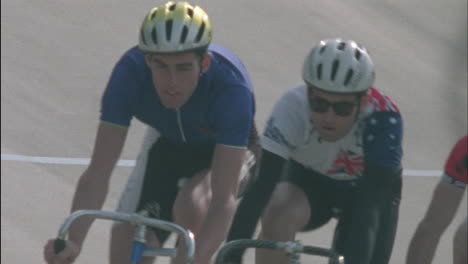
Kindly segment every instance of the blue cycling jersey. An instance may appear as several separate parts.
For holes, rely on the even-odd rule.
[[[211,64],[208,70],[201,75],[197,87],[189,100],[178,110],[164,108],[153,84],[151,72],[145,61],[143,52],[136,47],[132,48],[125,53],[114,68],[102,99],[101,112],[101,120],[123,126],[128,127],[133,117],[155,128],[164,137],[176,142],[221,144],[237,146],[246,146],[254,119],[255,105],[252,85],[245,67],[237,56],[227,49],[219,45],[211,44],[208,49],[212,56]]]

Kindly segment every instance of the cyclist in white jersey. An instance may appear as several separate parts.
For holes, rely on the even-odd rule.
[[[401,190],[402,120],[396,105],[373,86],[375,76],[374,65],[368,52],[364,47],[351,40],[327,39],[315,46],[306,58],[303,67],[303,79],[305,84],[290,90],[276,103],[261,141],[263,152],[256,181],[246,193],[238,208],[227,240],[251,238],[260,217],[262,226],[260,238],[277,241],[293,241],[297,232],[316,229],[328,222],[331,217],[337,217],[338,221],[332,245],[335,250],[344,256],[347,264],[384,264],[389,262],[396,230]],[[256,251],[257,264],[287,263],[284,253],[261,250]],[[231,254],[228,258],[232,263],[240,263],[243,252],[239,251]]]

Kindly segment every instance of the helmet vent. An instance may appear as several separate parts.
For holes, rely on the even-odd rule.
[[[199,30],[195,39],[195,42],[199,42],[201,39],[204,33],[205,29],[205,25],[204,21],[201,25]]]
[[[176,5],[175,3],[171,5],[171,7],[170,5],[168,9],[171,11],[173,11],[175,9]]]
[[[321,80],[322,76],[322,64],[319,64],[317,68],[317,79],[320,80]]]
[[[193,18],[193,14],[194,12],[192,8],[190,8],[187,10],[187,14],[192,18]]]
[[[345,80],[343,85],[346,86],[348,85],[351,80],[354,73],[355,72],[351,69],[349,69],[346,75]]]
[[[187,26],[184,26],[182,32],[181,36],[180,43],[183,43],[181,44],[185,43],[186,38],[188,33],[188,29]]]
[[[157,11],[157,10],[151,14],[151,16],[150,20],[153,20],[156,15]]]
[[[321,47],[319,53],[322,54],[323,54],[326,48],[325,44],[324,46]]]
[[[171,39],[171,34],[173,22],[173,20],[168,20],[166,23],[166,38],[169,42]]]
[[[140,32],[141,39],[144,44],[144,45],[148,45],[147,44],[143,31]]]
[[[332,81],[334,81],[336,76],[337,71],[339,66],[339,62],[338,60],[334,60],[333,62],[331,75],[330,77]]]
[[[338,50],[344,50],[345,46],[346,46],[345,42],[340,42],[337,47]]]
[[[157,36],[156,27],[154,27],[151,33],[151,38],[152,36],[153,43],[157,44],[158,42]],[[144,37],[143,35],[143,40],[145,43],[146,45],[146,42],[144,38]]]
[[[359,49],[356,49],[355,52],[355,56],[356,60],[358,60],[359,62],[361,55],[361,53]]]

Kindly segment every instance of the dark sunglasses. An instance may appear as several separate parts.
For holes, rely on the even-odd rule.
[[[326,113],[329,109],[331,107],[336,115],[339,116],[344,117],[348,116],[352,113],[354,108],[358,105],[358,102],[336,102],[332,103],[325,99],[317,96],[310,96],[309,98],[309,102],[311,110],[318,113]]]

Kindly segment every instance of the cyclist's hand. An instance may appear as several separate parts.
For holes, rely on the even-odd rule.
[[[60,253],[56,254],[54,251],[54,243],[55,239],[49,239],[44,248],[44,257],[45,261],[49,264],[68,264],[73,263],[79,254],[80,252],[80,247],[71,241],[66,240],[65,247]]]

